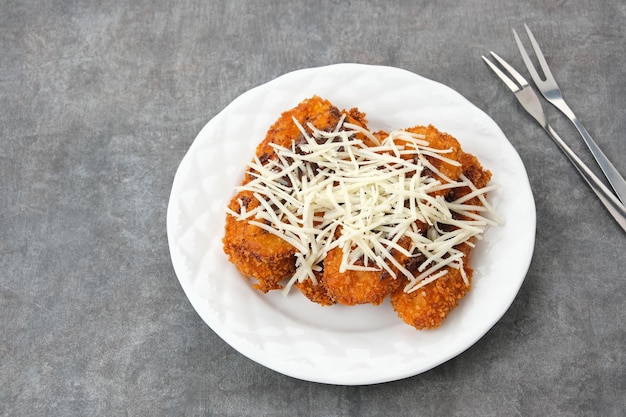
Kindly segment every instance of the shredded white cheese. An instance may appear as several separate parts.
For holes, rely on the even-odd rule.
[[[431,148],[423,136],[400,130],[393,131],[382,141],[362,127],[344,122],[343,117],[332,132],[323,131],[308,123],[311,134],[294,118],[305,142],[286,148],[273,144],[277,157],[264,162],[256,157],[249,166],[249,173],[253,179],[237,189],[251,191],[260,204],[248,212],[242,202],[239,213],[228,211],[239,220],[247,221],[283,239],[296,248],[296,272],[286,287],[285,292],[295,283],[310,279],[317,284],[314,272],[321,269],[320,265],[330,250],[340,247],[343,253],[340,271],[386,271],[396,279],[396,270],[409,280],[404,291],[412,292],[445,275],[448,267],[459,269],[465,281],[469,284],[463,268],[463,253],[455,248],[459,244],[482,236],[487,227],[503,223],[485,199],[485,194],[494,189],[493,184],[479,190],[463,175],[457,182],[448,178],[429,161],[435,158],[458,167],[458,162],[445,156],[451,151]],[[394,250],[408,257],[423,256],[425,260],[414,274],[393,257]],[[468,187],[473,191],[451,203],[434,194],[438,190]],[[377,145],[369,147],[356,137],[360,132]],[[398,242],[404,235],[412,240],[409,248],[402,247]],[[479,198],[481,205],[463,204],[475,197]],[[417,223],[429,225],[427,230],[418,230]],[[455,226],[451,232],[443,231],[445,224]],[[471,220],[454,219],[454,212]]]

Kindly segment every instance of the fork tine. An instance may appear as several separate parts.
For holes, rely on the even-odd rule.
[[[482,58],[487,64],[502,81],[506,84],[509,89],[515,93],[520,90],[519,86],[502,71],[489,60],[485,56],[481,56]]]
[[[513,34],[517,45],[523,60],[530,74],[532,79],[534,80],[535,84],[539,85],[542,81],[542,80],[535,68],[515,29],[512,29]]]
[[[556,82],[553,76],[542,52],[534,36],[527,25],[524,24],[525,29],[543,73],[543,77],[539,75],[526,50],[517,32],[513,28],[512,30],[515,40],[523,60],[533,80],[538,86],[542,83],[548,82],[556,84]]]
[[[522,75],[503,59],[499,55],[492,51],[490,53],[499,63],[504,68],[511,74],[520,85],[522,88],[529,85]]]
[[[528,25],[524,24],[525,29],[530,41],[533,48],[538,61],[544,74],[545,78],[554,81],[554,78],[543,53],[539,45],[530,29]]]

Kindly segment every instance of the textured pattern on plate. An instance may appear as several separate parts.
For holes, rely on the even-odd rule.
[[[292,72],[245,93],[234,101],[203,128],[182,161],[175,178],[168,207],[167,226],[172,262],[183,289],[200,316],[225,341],[246,356],[272,369],[291,376],[312,381],[340,384],[368,384],[404,378],[427,370],[463,352],[487,332],[507,310],[516,295],[528,269],[534,244],[535,208],[526,173],[520,158],[495,123],[485,114],[448,87],[400,69],[352,64],[342,64]],[[328,99],[340,108],[357,107],[368,114],[370,128],[389,130],[421,124],[430,124],[457,137],[466,151],[474,153],[502,187],[490,195],[490,201],[507,222],[505,226],[490,229],[474,251],[473,262],[476,271],[472,290],[439,329],[420,332],[402,322],[388,304],[347,307],[342,306],[322,307],[307,300],[296,291],[284,298],[278,291],[264,295],[252,289],[227,260],[222,250],[224,208],[241,178],[258,142],[281,113],[314,94]]]

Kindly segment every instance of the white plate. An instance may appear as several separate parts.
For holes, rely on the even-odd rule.
[[[458,355],[477,341],[501,318],[514,299],[528,270],[534,245],[535,223],[535,206],[525,169],[517,153],[496,124],[485,114],[450,88],[401,69],[353,64],[342,64],[292,72],[251,90],[237,98],[202,129],[182,161],[174,179],[167,215],[167,229],[172,262],[183,289],[201,318],[223,339],[242,354],[267,367],[293,377],[316,382],[349,385],[380,383],[416,375]],[[393,129],[429,123],[457,138],[465,150],[476,155],[502,187],[489,195],[491,202],[506,221],[505,226],[489,229],[471,256],[475,270],[473,288],[439,329],[418,331],[398,319],[388,302],[376,307],[371,305],[322,307],[309,301],[296,290],[285,297],[278,290],[266,295],[254,290],[228,261],[222,250],[222,239],[225,216],[224,209],[254,152],[270,125],[286,110],[314,94],[328,99],[340,108],[356,107],[367,113],[370,130]]]

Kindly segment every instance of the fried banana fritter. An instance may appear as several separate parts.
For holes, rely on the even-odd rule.
[[[408,293],[401,287],[391,294],[391,303],[400,318],[417,329],[432,328],[440,326],[449,313],[454,309],[470,289],[470,285],[466,284],[459,269],[452,267],[445,267],[447,274],[415,291]],[[463,265],[467,277],[471,283],[472,270],[469,264],[469,246],[465,243],[463,247],[456,247],[465,252],[466,256]]]
[[[380,305],[389,294],[393,292],[403,284],[403,280],[397,278],[398,270],[396,266],[390,265],[397,277],[393,277],[387,270],[375,271],[348,270],[340,272],[343,255],[343,250],[338,247],[328,252],[324,261],[324,280],[327,291],[338,303],[351,306],[359,304],[369,304]],[[398,264],[405,265],[408,261],[407,256],[396,251],[391,251]],[[408,249],[410,243],[409,239],[405,238],[399,243],[403,248]]]
[[[436,280],[410,293],[405,292],[402,287],[391,293],[391,303],[394,309],[402,320],[418,329],[439,327],[448,315],[458,304],[471,288],[471,282],[473,271],[470,265],[470,258],[472,247],[467,243],[462,243],[455,248],[464,253],[463,267],[467,281],[466,283],[459,268],[446,267],[447,274]],[[467,153],[461,152],[458,158],[462,165],[464,175],[478,188],[486,187],[491,178],[491,173],[482,167],[475,156]],[[471,192],[468,186],[456,189],[446,197],[451,200],[460,198]],[[469,200],[468,204],[478,206],[483,205],[477,196]]]
[[[225,234],[223,240],[225,253],[229,256],[229,261],[234,264],[243,275],[258,281],[254,287],[264,292],[283,288],[282,281],[292,276],[295,271],[295,248],[279,237],[257,226],[244,221],[239,221],[229,214],[226,219]],[[270,128],[264,140],[257,146],[256,156],[263,162],[276,158],[276,151],[272,144],[288,147],[301,136],[301,132],[293,121],[294,117],[306,130],[309,122],[320,130],[334,130],[343,114],[350,123],[365,127],[367,122],[364,114],[355,109],[346,112],[338,109],[327,100],[315,96],[302,102],[292,110],[283,113]],[[248,212],[260,204],[249,192],[241,191],[230,200],[229,209],[240,214],[243,204]],[[245,184],[253,178],[248,171],[241,184]]]
[[[329,251],[324,261],[324,275],[325,285],[329,294],[339,303],[351,306],[358,304],[365,304],[370,303],[376,305],[380,304],[387,296],[401,284],[401,280],[392,277],[389,273],[382,271],[369,271],[347,270],[344,272],[340,272],[340,265],[342,261],[343,251],[339,248],[335,248]]]
[[[264,140],[257,146],[256,153],[260,160],[264,161],[275,157],[275,148],[269,144],[275,144],[283,147],[287,147],[291,146],[292,142],[300,140],[301,133],[298,127],[293,121],[294,117],[310,134],[311,130],[306,126],[310,123],[314,125],[317,129],[331,131],[336,127],[343,114],[347,122],[358,125],[362,127],[366,127],[367,123],[364,113],[359,112],[356,108],[351,109],[348,111],[340,110],[327,100],[321,99],[318,95],[306,100],[293,109],[283,113],[280,117],[270,128]],[[372,143],[361,134],[358,138],[364,140],[368,145]]]
[[[223,239],[224,251],[229,257],[229,261],[234,264],[245,277],[255,278],[258,282],[253,286],[263,292],[282,288],[281,282],[294,274],[295,270],[295,248],[284,240],[257,226],[244,221],[239,221],[229,214],[226,219],[225,234]],[[260,204],[249,192],[241,192],[231,199],[229,208],[235,212],[239,213],[243,205],[248,212]]]
[[[412,133],[423,135],[428,143],[430,148],[441,150],[446,150],[449,152],[441,154],[445,158],[459,163],[459,158],[462,153],[461,147],[457,139],[450,135],[440,131],[431,125],[427,126],[416,126],[405,130]],[[430,175],[444,183],[457,180],[462,171],[461,165],[453,165],[443,160],[428,155],[426,158],[440,173],[444,175],[447,179],[435,174],[428,168],[426,168]],[[440,190],[433,193],[437,195],[445,196],[449,190]]]

